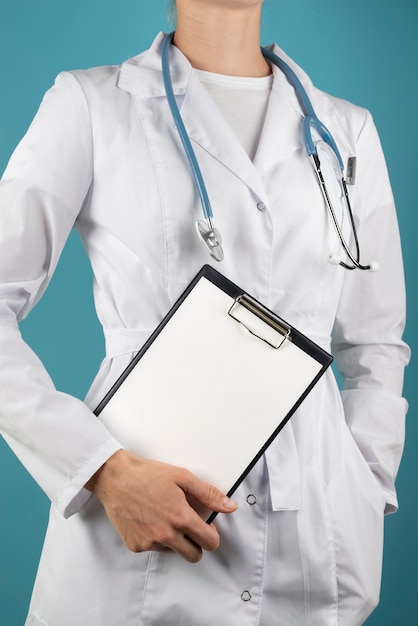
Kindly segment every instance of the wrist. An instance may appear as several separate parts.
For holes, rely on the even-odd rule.
[[[105,474],[106,474],[111,470],[115,462],[119,462],[121,456],[127,452],[123,449],[120,449],[111,456],[93,475],[89,480],[85,483],[84,488],[96,495],[100,484],[102,483]]]

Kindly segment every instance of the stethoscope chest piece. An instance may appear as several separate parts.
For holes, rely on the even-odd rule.
[[[223,260],[224,256],[222,245],[222,241],[220,233],[212,224],[210,220],[198,220],[196,223],[196,227],[200,240],[204,243],[213,259],[219,262]]]

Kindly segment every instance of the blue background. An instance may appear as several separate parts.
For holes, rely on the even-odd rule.
[[[417,166],[416,149],[418,142],[416,110],[418,103],[418,4],[417,0],[265,0],[262,41],[265,45],[275,40],[308,72],[319,87],[371,109],[386,153],[396,200],[403,243],[409,301],[406,340],[413,346],[417,345],[418,282],[414,273],[417,256]],[[0,0],[0,171],[29,124],[44,93],[60,70],[118,63],[148,47],[157,31],[167,29],[166,0],[59,0]],[[96,319],[90,291],[92,275],[79,242],[72,234],[51,285],[42,301],[22,325],[23,334],[44,361],[59,388],[83,398],[103,354],[103,339]],[[19,626],[23,624],[48,514],[47,500],[0,439],[0,623],[4,626]],[[386,544],[381,605],[366,624],[373,626],[418,624],[418,534],[416,530],[418,515],[418,456],[415,451],[418,442],[416,364],[413,360],[407,372],[405,393],[410,403],[405,454],[398,480],[400,511],[386,520]]]

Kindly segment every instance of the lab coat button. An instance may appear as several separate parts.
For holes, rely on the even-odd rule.
[[[251,506],[255,505],[257,501],[257,497],[253,494],[249,494],[246,499],[247,503]]]
[[[247,590],[245,590],[241,595],[241,599],[245,602],[249,602],[252,598],[251,593]]]
[[[257,205],[257,209],[262,212],[266,211],[266,205],[262,202],[258,202]]]

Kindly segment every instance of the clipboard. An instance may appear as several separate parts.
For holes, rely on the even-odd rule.
[[[184,467],[231,496],[332,362],[332,356],[241,289],[209,265],[204,265],[98,406],[94,412],[122,446],[139,456]],[[201,512],[210,524],[217,513]]]

